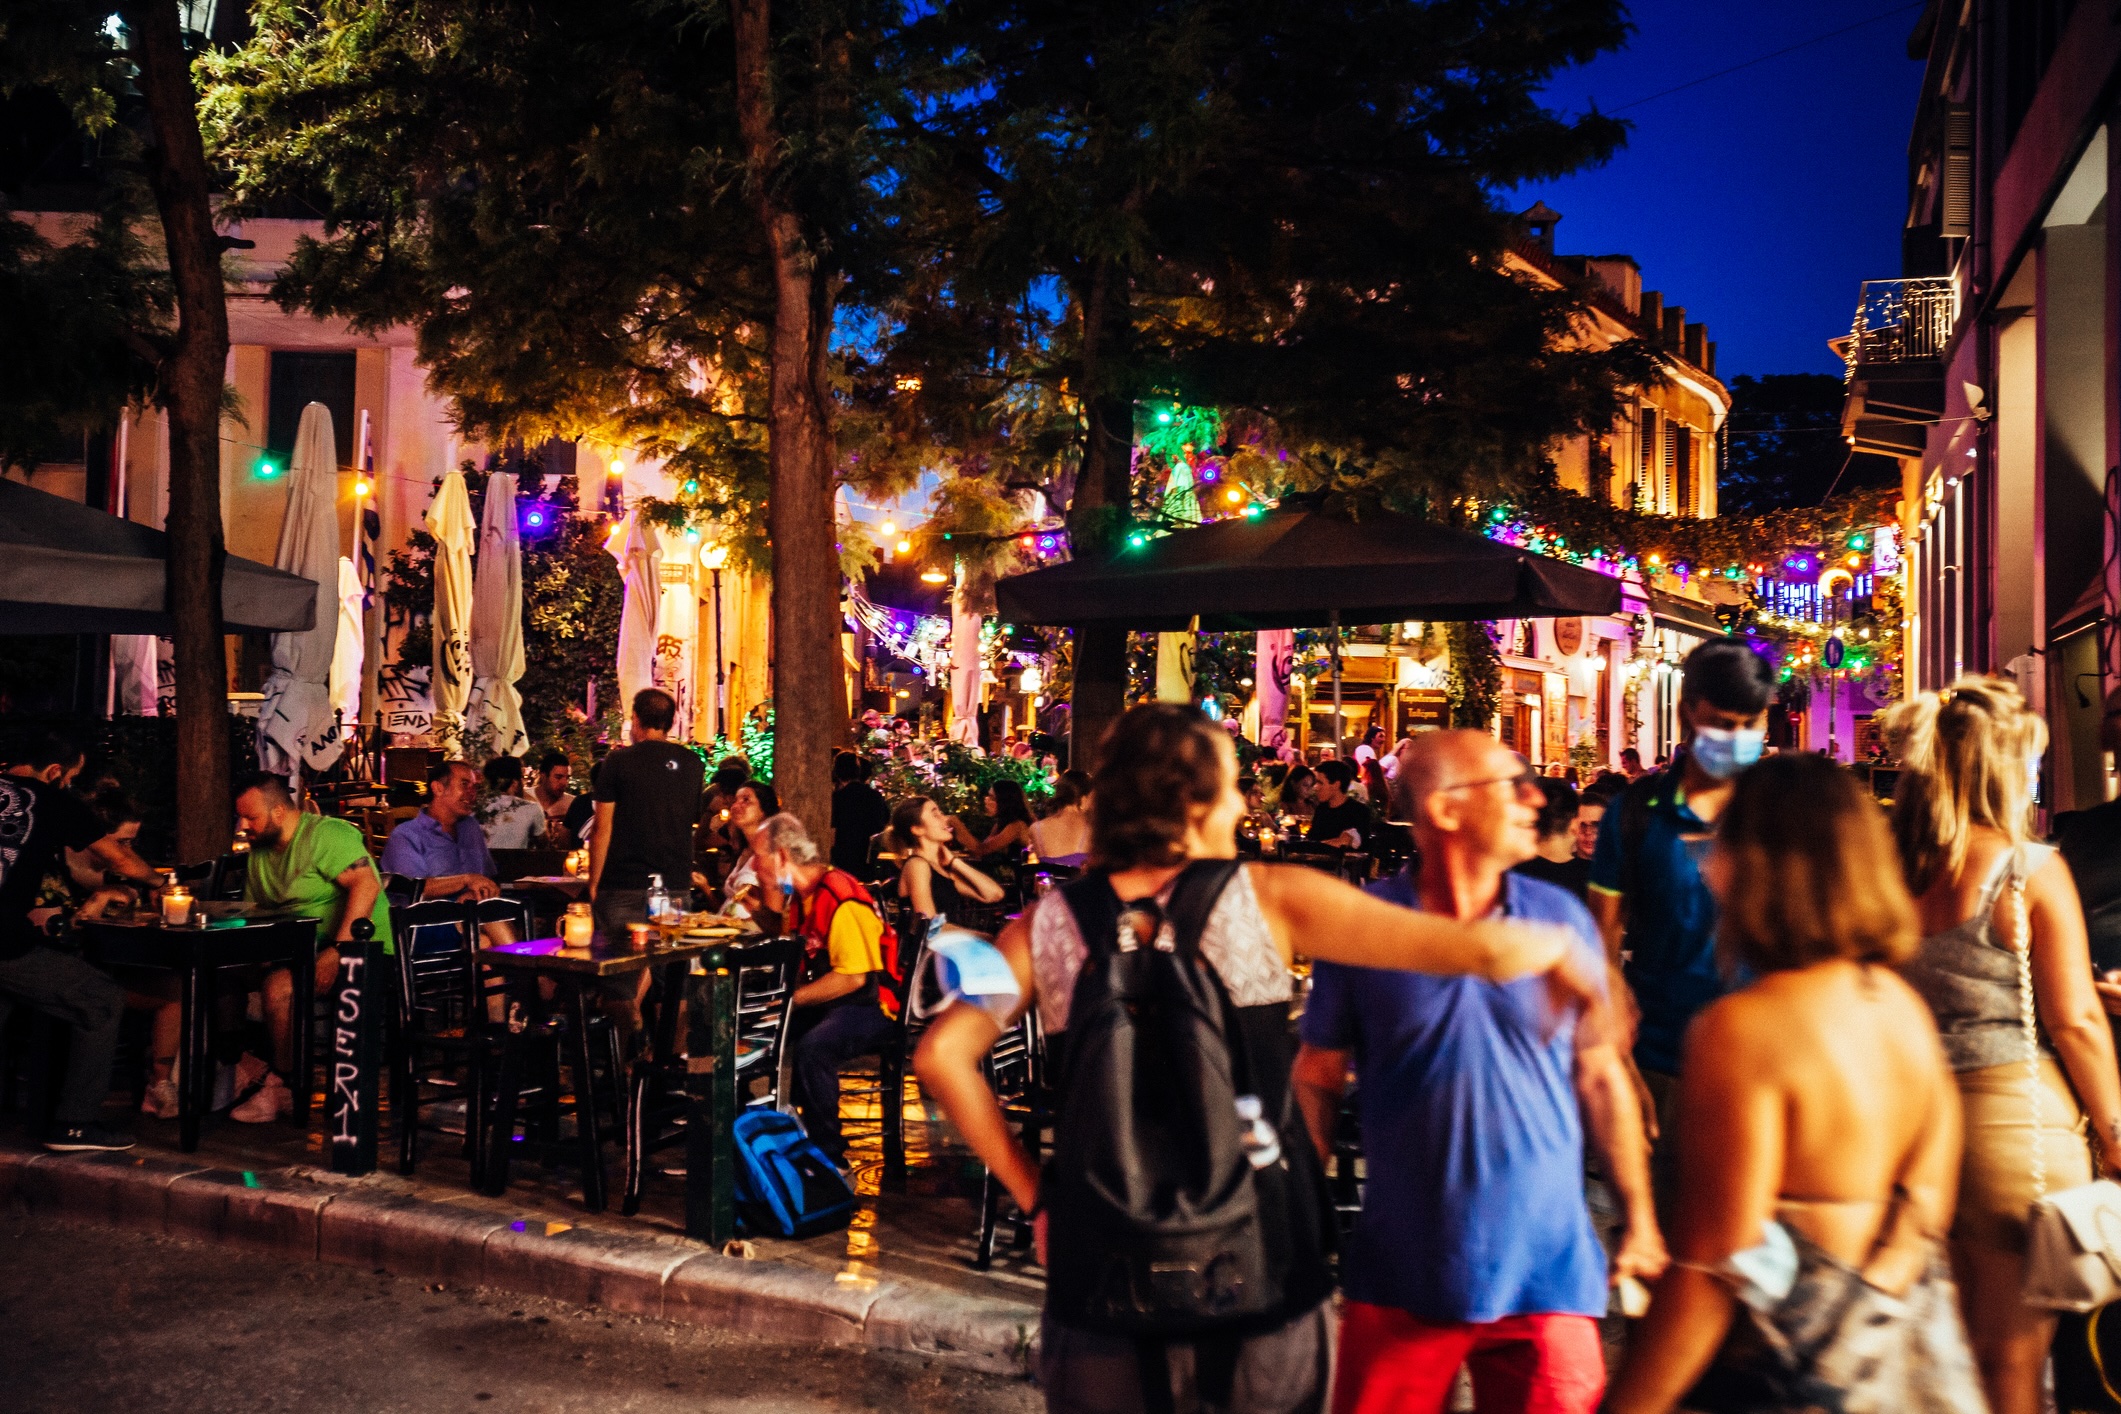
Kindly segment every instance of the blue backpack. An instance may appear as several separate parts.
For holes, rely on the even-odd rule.
[[[746,1228],[788,1238],[805,1238],[849,1226],[857,1198],[833,1163],[808,1137],[797,1117],[770,1108],[748,1109],[736,1116],[733,1131],[736,1160],[735,1197]]]

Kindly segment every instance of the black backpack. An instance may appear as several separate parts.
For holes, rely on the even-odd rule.
[[[1289,1021],[1285,1004],[1238,1009],[1198,948],[1208,917],[1239,864],[1225,860],[1195,862],[1180,875],[1159,920],[1148,900],[1122,905],[1102,870],[1087,875],[1062,890],[1089,953],[1072,994],[1056,1140],[1042,1186],[1049,1225],[1047,1310],[1066,1325],[1114,1334],[1177,1337],[1284,1319],[1321,1302],[1330,1291],[1326,1189],[1289,1083]],[[1257,1094],[1280,1140],[1280,1160],[1256,1169],[1244,1150],[1236,1097]]]

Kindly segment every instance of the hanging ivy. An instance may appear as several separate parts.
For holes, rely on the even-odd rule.
[[[1449,625],[1450,667],[1446,690],[1451,724],[1454,728],[1488,729],[1500,707],[1502,688],[1501,661],[1493,625],[1482,621],[1467,621]]]

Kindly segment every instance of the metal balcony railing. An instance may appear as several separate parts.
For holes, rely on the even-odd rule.
[[[1952,334],[1958,313],[1956,284],[1947,276],[1869,281],[1863,283],[1851,330],[1847,360],[1851,370],[1860,365],[1900,364],[1940,358]]]

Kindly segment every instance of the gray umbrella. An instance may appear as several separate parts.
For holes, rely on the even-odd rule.
[[[173,624],[167,611],[166,533],[9,480],[0,479],[0,634],[171,634]],[[223,620],[230,630],[297,631],[312,627],[318,599],[314,583],[254,561],[231,556],[224,561]]]

